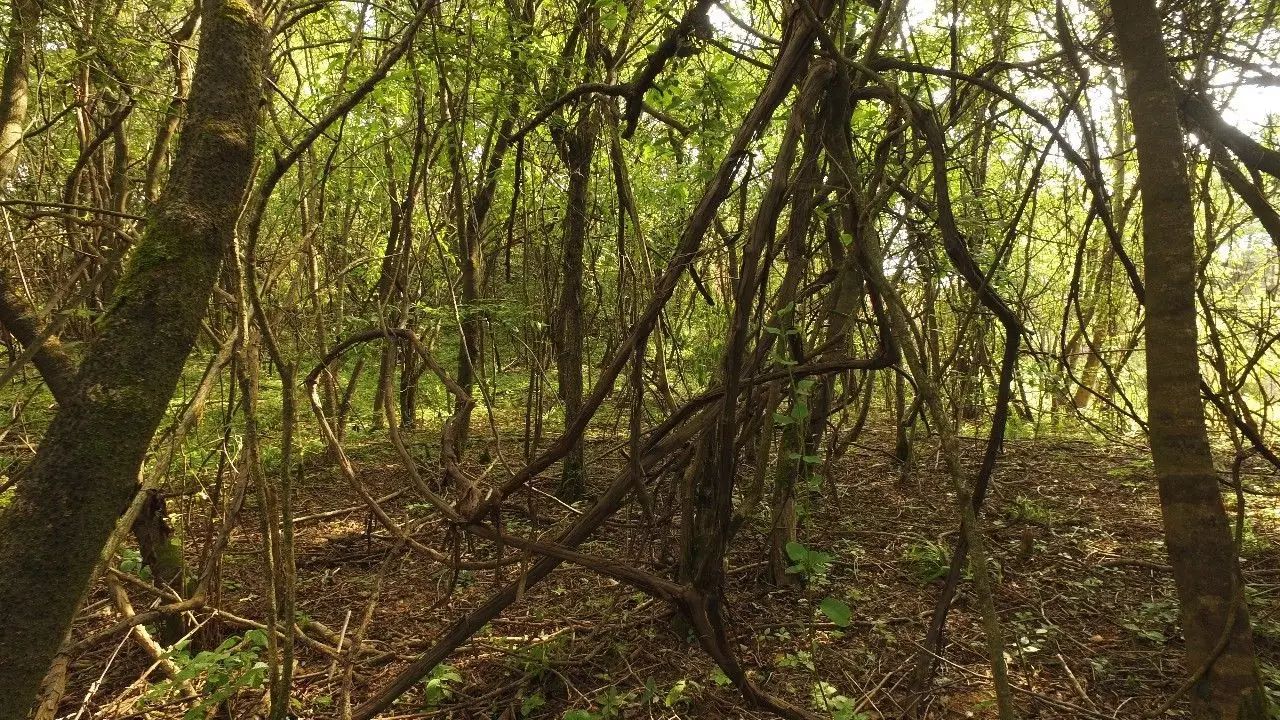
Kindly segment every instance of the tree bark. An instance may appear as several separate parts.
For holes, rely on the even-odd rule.
[[[1264,718],[1266,713],[1236,553],[1213,462],[1201,396],[1194,292],[1196,264],[1195,226],[1182,129],[1179,125],[1177,92],[1161,34],[1161,16],[1152,0],[1112,0],[1116,39],[1124,69],[1138,152],[1139,184],[1143,205],[1144,256],[1147,296],[1147,384],[1151,446],[1158,481],[1167,549],[1180,602],[1188,671],[1202,675],[1189,692],[1194,717],[1215,720]]]
[[[561,270],[562,282],[555,339],[559,392],[564,408],[564,420],[566,429],[575,422],[582,409],[584,394],[583,366],[584,344],[582,297],[585,246],[590,223],[588,211],[592,163],[596,142],[596,119],[590,106],[582,108],[582,115],[571,132],[565,134],[561,155],[570,174],[569,180]],[[583,444],[580,437],[563,461],[557,496],[569,503],[580,499],[585,489]]]
[[[6,38],[7,51],[4,62],[3,75],[3,92],[0,96],[0,195],[16,167],[20,146],[24,132],[29,95],[28,90],[28,74],[35,48],[41,5],[37,0],[11,0],[10,26]]]
[[[230,246],[239,209],[251,172],[266,35],[256,7],[248,0],[209,0],[186,123],[167,185],[77,377],[77,392],[70,403],[61,406],[9,508],[0,517],[0,718],[24,717],[33,702],[41,679],[67,633],[98,558],[119,516],[137,491],[138,474],[155,430],[163,417],[195,340],[224,255]]]

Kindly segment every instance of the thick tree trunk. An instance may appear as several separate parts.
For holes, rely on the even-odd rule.
[[[256,8],[245,0],[210,0],[204,6],[205,20],[187,119],[168,184],[77,377],[77,393],[70,403],[61,406],[11,504],[0,517],[0,718],[23,718],[33,702],[41,679],[65,637],[95,565],[117,519],[137,490],[137,476],[153,434],[163,417],[195,339],[224,255],[230,246],[237,215],[250,174],[261,93],[260,78],[266,36]]]
[[[1144,257],[1147,294],[1147,384],[1151,445],[1159,486],[1166,541],[1180,603],[1188,672],[1209,668],[1189,691],[1194,717],[1215,720],[1264,718],[1266,713],[1237,559],[1208,439],[1201,396],[1194,293],[1196,260],[1194,221],[1182,130],[1179,125],[1176,89],[1161,35],[1159,14],[1153,0],[1112,0],[1116,37],[1126,78],[1126,93],[1132,113],[1139,164],[1139,183],[1143,204]]]

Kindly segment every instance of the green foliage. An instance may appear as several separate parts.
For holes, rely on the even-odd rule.
[[[826,580],[833,556],[827,553],[809,549],[801,543],[792,541],[786,544],[785,549],[788,557],[793,564],[786,569],[786,573],[799,575],[808,582],[816,584]]]
[[[1275,543],[1268,535],[1257,532],[1255,519],[1246,515],[1243,525],[1243,529],[1240,540],[1240,555],[1247,558],[1256,558],[1275,549]]]
[[[949,571],[950,561],[948,549],[940,543],[932,541],[918,541],[907,546],[904,550],[902,556],[904,561],[917,581],[923,584],[929,583],[946,576]]]
[[[141,554],[138,550],[131,548],[126,548],[121,551],[121,558],[119,568],[121,572],[127,573],[148,581],[151,579],[151,570],[144,564]]]
[[[624,714],[624,710],[631,700],[631,693],[622,693],[610,685],[596,697],[596,701],[600,709],[600,717],[608,719],[620,717]]]
[[[565,645],[565,638],[562,634],[547,638],[541,638],[537,641],[516,649],[516,656],[521,671],[536,679],[543,677],[551,668],[559,655],[563,652]]]
[[[1013,520],[1043,526],[1050,526],[1054,518],[1052,511],[1035,500],[1026,496],[1020,495],[1013,499],[1008,510]]]
[[[777,665],[782,668],[807,670],[811,672],[816,669],[811,652],[805,651],[797,651],[782,655],[777,661]]]
[[[869,720],[870,716],[856,711],[856,703],[850,698],[840,693],[834,685],[825,681],[818,681],[812,685],[810,696],[810,703],[815,710],[828,712],[833,720]]]
[[[153,686],[143,697],[144,704],[177,693],[186,682],[198,687],[200,699],[187,710],[183,720],[203,720],[218,705],[242,690],[262,688],[269,666],[258,657],[267,644],[266,632],[254,629],[245,633],[243,637],[237,636],[228,637],[214,650],[201,651],[193,657],[186,650],[190,640],[184,640],[169,651],[168,657],[180,669],[174,676]]]
[[[849,626],[851,622],[851,608],[845,603],[837,599],[831,597],[827,597],[822,600],[819,607],[820,611],[829,619],[840,628],[844,628]]]
[[[699,685],[694,681],[686,679],[680,679],[675,682],[667,692],[663,698],[663,705],[669,708],[674,708],[690,701],[689,693],[699,688]]]
[[[1166,632],[1171,630],[1176,631],[1178,619],[1178,612],[1176,604],[1173,600],[1157,600],[1143,604],[1137,613],[1123,620],[1120,625],[1147,641],[1158,644],[1164,644],[1169,638]]]
[[[1280,668],[1270,663],[1262,662],[1258,666],[1263,685],[1263,689],[1269,700],[1268,713],[1268,719],[1273,720],[1280,720]]]
[[[428,675],[422,682],[424,702],[427,708],[435,707],[452,696],[454,684],[462,681],[462,677],[454,667],[443,663],[434,667]]]
[[[521,717],[530,717],[541,708],[546,705],[546,701],[541,694],[537,692],[533,692],[525,697],[521,705],[520,711]]]

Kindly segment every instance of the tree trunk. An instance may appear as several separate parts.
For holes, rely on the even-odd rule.
[[[1237,558],[1211,455],[1201,396],[1194,293],[1196,244],[1189,182],[1175,88],[1160,29],[1161,16],[1152,0],[1112,0],[1116,37],[1124,70],[1138,153],[1140,190],[1143,204],[1144,258],[1147,294],[1147,386],[1152,454],[1158,479],[1166,542],[1180,602],[1188,671],[1194,673],[1209,666],[1189,692],[1194,717],[1217,720],[1260,719],[1266,715]]]
[[[256,8],[245,0],[210,0],[205,6],[206,19],[186,123],[169,182],[78,375],[76,395],[57,412],[9,508],[0,517],[0,718],[23,717],[31,706],[41,680],[68,631],[102,548],[137,489],[138,473],[152,437],[166,410],[195,339],[224,256],[230,246],[238,212],[250,174],[261,93],[260,78],[266,36]]]
[[[588,210],[592,161],[596,142],[596,119],[590,106],[583,108],[582,115],[571,132],[566,133],[563,143],[562,156],[570,175],[565,219],[562,264],[562,283],[555,337],[559,393],[564,406],[564,420],[566,429],[573,424],[581,411],[584,391],[583,370],[583,336],[582,291],[585,245],[590,223]],[[563,461],[561,478],[557,491],[558,497],[568,502],[578,501],[585,489],[583,444],[579,438]]]
[[[7,51],[4,62],[3,75],[3,92],[0,96],[0,195],[16,167],[20,146],[25,128],[25,122],[28,103],[28,72],[34,53],[41,6],[36,0],[12,0],[9,30],[6,39]]]

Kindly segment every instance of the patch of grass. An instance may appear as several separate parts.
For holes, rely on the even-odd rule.
[[[1011,520],[1035,525],[1046,526],[1051,525],[1054,519],[1054,512],[1035,500],[1026,496],[1020,495],[1013,499],[1007,510]]]
[[[932,541],[919,541],[908,546],[903,550],[902,557],[914,578],[921,584],[926,584],[943,577],[949,572],[950,560],[948,549],[940,543]]]
[[[1244,521],[1240,552],[1243,557],[1254,558],[1265,554],[1274,550],[1276,546],[1272,537],[1258,533],[1255,522],[1247,516]]]

